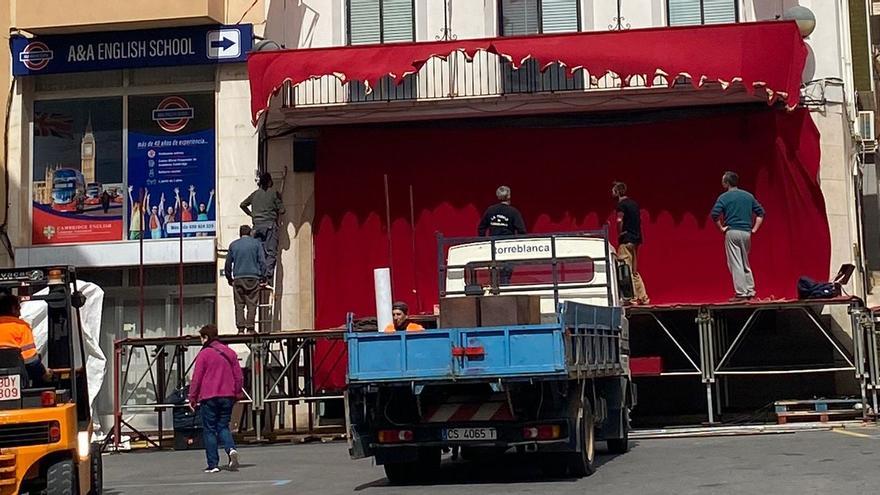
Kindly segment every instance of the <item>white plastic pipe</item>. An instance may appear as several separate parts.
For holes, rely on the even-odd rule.
[[[374,280],[376,303],[376,311],[378,327],[378,331],[383,331],[388,325],[392,323],[392,294],[391,285],[390,268],[379,268],[374,270]]]

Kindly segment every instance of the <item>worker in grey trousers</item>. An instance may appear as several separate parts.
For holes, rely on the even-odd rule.
[[[264,247],[266,260],[264,280],[269,283],[273,282],[277,258],[279,229],[278,227],[280,216],[284,214],[285,210],[279,193],[271,189],[274,185],[271,175],[267,171],[260,175],[258,182],[258,189],[249,195],[240,205],[241,209],[252,218],[253,226],[253,237],[261,241]]]
[[[735,294],[731,301],[741,301],[753,299],[756,294],[754,277],[748,257],[751,246],[751,238],[760,228],[764,220],[765,210],[752,194],[739,188],[739,177],[735,172],[727,171],[722,178],[722,187],[726,190],[718,198],[711,212],[711,217],[725,237],[725,245],[728,267],[732,276]]]

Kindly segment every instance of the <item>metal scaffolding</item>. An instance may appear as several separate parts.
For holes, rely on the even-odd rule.
[[[128,338],[114,342],[114,426],[111,440],[118,450],[123,434],[130,433],[156,447],[161,446],[164,433],[163,412],[184,406],[165,402],[170,392],[181,389],[188,383],[195,355],[201,346],[198,336],[152,338]],[[292,432],[297,433],[295,415],[297,406],[308,407],[309,425],[306,433],[314,433],[313,406],[316,401],[342,399],[343,395],[315,395],[311,370],[315,343],[322,339],[338,340],[343,338],[344,330],[326,330],[230,335],[221,335],[219,340],[229,345],[245,346],[249,354],[245,363],[245,385],[242,390],[245,397],[240,403],[247,404],[253,415],[253,432],[258,442],[264,440],[264,417],[272,404],[288,405],[293,408]],[[158,441],[153,441],[150,437],[133,426],[123,416],[132,412],[156,413],[158,421]],[[148,365],[139,374],[131,370],[131,363],[136,356],[142,356]],[[152,397],[138,397],[135,392],[145,386]],[[278,420],[283,425],[283,416]]]
[[[879,369],[875,322],[880,323],[880,316],[865,308],[861,300],[854,298],[840,298],[828,300],[815,300],[753,303],[631,307],[626,309],[630,319],[630,333],[649,329],[633,323],[633,316],[644,315],[656,324],[690,366],[686,369],[661,372],[659,377],[680,376],[698,376],[705,388],[708,424],[716,424],[716,414],[720,414],[722,406],[720,385],[729,378],[740,376],[762,376],[851,372],[860,389],[863,419],[867,420],[869,410],[877,412]],[[748,334],[753,331],[756,321],[763,313],[799,313],[805,315],[810,327],[830,343],[840,364],[832,366],[806,364],[795,366],[769,362],[759,366],[732,368],[730,364]],[[847,333],[852,336],[853,348],[852,353],[834,337],[832,328],[820,318],[822,307],[845,306],[851,319]],[[699,343],[698,350],[689,352],[686,344],[670,330],[664,316],[688,311],[694,315],[693,326],[689,330],[697,336]],[[743,325],[734,328],[735,333],[731,333],[729,323],[734,320],[731,315],[735,312],[748,314]]]

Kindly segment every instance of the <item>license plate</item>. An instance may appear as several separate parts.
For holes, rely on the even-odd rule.
[[[495,428],[452,428],[443,430],[443,436],[444,440],[457,441],[480,441],[497,440],[497,432]]]
[[[20,376],[16,375],[11,375],[7,376],[0,376],[0,401],[5,400],[15,400],[20,399]]]

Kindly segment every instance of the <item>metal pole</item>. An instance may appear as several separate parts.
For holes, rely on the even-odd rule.
[[[392,231],[390,207],[390,195],[388,174],[384,174],[384,189],[385,199],[386,219],[386,223],[388,242],[388,250],[389,268],[393,273],[393,250]]]
[[[120,442],[122,414],[121,409],[121,393],[120,380],[122,379],[121,364],[121,358],[122,348],[116,341],[114,344],[114,367],[115,371],[114,390],[114,433],[113,431],[115,452],[119,452]]]
[[[140,189],[139,199],[141,207],[141,213],[139,239],[139,334],[142,339],[144,336],[144,313],[145,309],[144,282],[144,227],[143,229],[144,215],[143,207],[145,194],[143,188]]]
[[[412,184],[409,188],[411,232],[412,251],[413,283],[413,293],[416,297],[417,311],[421,314],[423,311],[422,302],[418,290],[418,272],[416,242],[416,225],[414,209],[414,197]]]
[[[183,305],[184,307],[184,243],[183,245],[184,237],[182,216],[179,222],[180,235],[179,246],[178,288],[179,292],[178,300],[179,308],[179,336],[183,336],[184,330]]]

